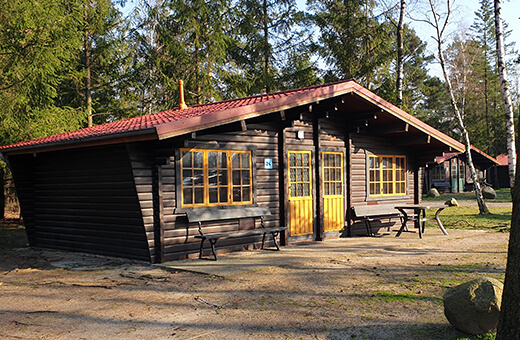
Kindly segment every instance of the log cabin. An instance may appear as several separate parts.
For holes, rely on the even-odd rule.
[[[465,148],[462,144],[384,100],[351,79],[298,89],[186,107],[181,103],[178,109],[112,122],[92,127],[0,147],[13,173],[29,244],[33,246],[91,253],[142,260],[156,263],[198,256],[199,248],[197,225],[188,219],[189,213],[208,214],[215,218],[201,226],[202,232],[220,232],[256,228],[261,222],[256,218],[248,218],[244,211],[258,206],[269,211],[262,221],[267,227],[286,226],[287,230],[279,235],[281,245],[304,241],[318,241],[328,238],[357,235],[364,232],[364,226],[353,219],[352,207],[356,205],[419,203],[421,199],[421,170],[436,157],[446,152],[461,152]],[[258,248],[261,237],[257,235],[222,239],[217,245],[217,253]],[[237,216],[236,220],[218,218],[220,212]]]
[[[469,168],[466,161],[466,156],[465,152],[450,152],[441,156],[437,156],[433,162],[427,164],[425,175],[425,192],[432,188],[436,188],[440,192],[455,192],[459,193],[465,191],[473,191],[474,187]],[[473,163],[477,172],[477,176],[481,179],[490,179],[491,172],[500,164],[498,160],[490,156],[473,146],[472,145],[471,152]]]

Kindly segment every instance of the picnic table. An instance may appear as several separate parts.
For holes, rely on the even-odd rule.
[[[401,227],[395,237],[399,237],[403,231],[407,230],[407,221],[415,221],[415,227],[419,229],[419,237],[422,238],[422,233],[424,232],[425,222],[431,220],[435,220],[440,228],[444,235],[448,235],[448,233],[440,220],[439,216],[442,211],[449,206],[442,204],[428,204],[406,204],[395,206],[395,209],[399,210],[402,214],[403,218]],[[437,209],[434,218],[425,218],[425,211],[431,209]]]

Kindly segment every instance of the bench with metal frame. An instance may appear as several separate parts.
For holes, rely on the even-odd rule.
[[[199,235],[194,236],[201,239],[199,258],[202,258],[203,250],[205,241],[208,240],[211,246],[211,250],[216,262],[217,256],[215,246],[217,242],[220,238],[225,238],[242,237],[254,235],[263,235],[261,249],[264,249],[265,238],[267,234],[271,234],[273,242],[278,252],[280,249],[276,239],[280,232],[287,230],[287,227],[265,227],[264,222],[264,216],[271,215],[269,208],[265,207],[246,207],[239,209],[219,209],[191,210],[186,212],[189,223],[197,223]],[[226,232],[208,233],[202,231],[202,223],[206,222],[228,220],[237,220],[246,219],[261,219],[261,227],[252,229],[231,231]]]
[[[368,236],[375,236],[372,230],[372,222],[378,222],[383,223],[382,220],[387,218],[389,223],[393,219],[399,218],[402,223],[402,216],[400,212],[395,208],[395,205],[385,204],[381,205],[358,205],[353,207],[354,216],[354,220],[364,221]],[[389,226],[387,229],[389,230]]]

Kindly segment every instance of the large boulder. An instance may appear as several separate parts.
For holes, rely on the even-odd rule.
[[[443,296],[444,304],[444,313],[450,323],[455,328],[463,332],[474,335],[496,332],[499,317],[503,287],[501,282],[492,278],[479,278],[452,288]]]
[[[428,191],[427,196],[430,197],[440,197],[440,195],[437,189],[436,188],[432,188]]]
[[[492,187],[487,186],[483,188],[482,193],[484,198],[487,199],[496,199],[497,195],[495,191]]]

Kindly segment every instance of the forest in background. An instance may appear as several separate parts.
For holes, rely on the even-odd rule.
[[[178,107],[178,79],[184,79],[187,105],[192,105],[325,83],[345,79],[353,79],[385,99],[458,140],[460,136],[443,80],[428,74],[428,68],[436,61],[424,42],[408,23],[403,25],[402,43],[403,63],[402,97],[396,87],[399,15],[399,0],[308,0],[305,11],[299,9],[295,0],[141,0],[130,13],[123,12],[124,0],[27,0],[0,2],[0,136],[0,143],[5,144]],[[473,145],[493,156],[506,152],[505,118],[497,66],[493,4],[492,0],[482,0],[469,30],[455,33],[445,43],[449,75]],[[518,54],[510,43],[507,49],[510,83],[516,85]],[[518,88],[512,86],[515,113],[518,113]]]

